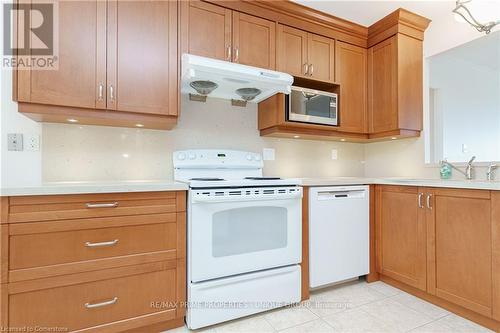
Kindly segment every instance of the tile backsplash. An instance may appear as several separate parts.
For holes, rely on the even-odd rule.
[[[208,98],[207,103],[191,102],[184,98],[179,123],[175,129],[168,131],[90,126],[51,124],[44,124],[42,136],[42,181],[161,180],[171,180],[173,176],[172,163],[172,152],[181,149],[208,148],[221,148],[253,151],[262,153],[262,148],[274,148],[276,152],[276,160],[265,162],[264,174],[288,177],[364,176],[364,148],[362,144],[271,138],[261,138],[257,129],[257,109],[254,104],[245,108],[231,107],[229,101]],[[338,160],[332,160],[332,149],[338,149]]]

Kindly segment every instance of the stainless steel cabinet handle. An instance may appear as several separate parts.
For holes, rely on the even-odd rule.
[[[93,243],[87,242],[85,242],[85,246],[88,247],[92,247],[90,248],[97,247],[101,247],[112,246],[118,243],[118,241],[120,240],[116,239],[112,241],[100,242]]]
[[[110,101],[113,102],[114,102],[115,97],[114,96],[114,90],[113,85],[110,85],[109,89],[110,93]]]
[[[306,75],[307,77],[308,73],[308,69],[309,67],[307,63],[304,63],[304,75]]]
[[[424,208],[422,200],[424,194],[423,193],[419,193],[418,196],[418,207],[420,208]]]
[[[235,48],[235,57],[234,62],[238,62],[239,60],[239,48]]]
[[[309,71],[309,76],[312,76],[314,71],[314,67],[311,63],[309,66],[309,70],[308,73]]]
[[[85,307],[88,309],[97,308],[111,305],[116,303],[118,299],[118,297],[115,297],[111,300],[99,303],[85,303]]]
[[[95,208],[114,208],[118,207],[118,202],[114,202],[110,203],[86,203],[86,207],[90,209]]]
[[[103,93],[104,87],[103,83],[100,83],[98,87],[98,101],[102,101],[103,99]]]
[[[227,48],[227,61],[231,61],[232,51],[232,49],[230,45],[229,45],[225,48]]]
[[[426,204],[428,209],[432,209],[433,207],[431,206],[431,202],[432,194],[427,194],[426,200]]]

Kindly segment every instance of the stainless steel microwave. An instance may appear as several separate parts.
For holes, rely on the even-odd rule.
[[[285,97],[286,120],[292,121],[338,126],[338,95],[335,93],[326,92],[300,87],[292,86],[291,93]]]

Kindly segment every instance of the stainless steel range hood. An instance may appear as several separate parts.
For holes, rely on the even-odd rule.
[[[182,55],[182,74],[181,78],[182,82],[181,89],[182,94],[189,94],[191,100],[200,101],[205,101],[207,96],[209,97],[225,99],[233,101],[233,105],[244,106],[247,102],[254,103],[258,103],[263,100],[278,93],[290,94],[291,90],[291,86],[293,82],[293,77],[288,74],[250,66],[198,56],[187,54]]]

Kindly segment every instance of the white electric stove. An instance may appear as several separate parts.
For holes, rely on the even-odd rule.
[[[264,311],[300,301],[301,217],[302,188],[298,179],[266,178],[262,176],[263,163],[260,154],[231,150],[187,150],[173,153],[175,180],[189,183],[187,240],[188,248],[188,298],[187,323],[189,328],[195,329]]]

